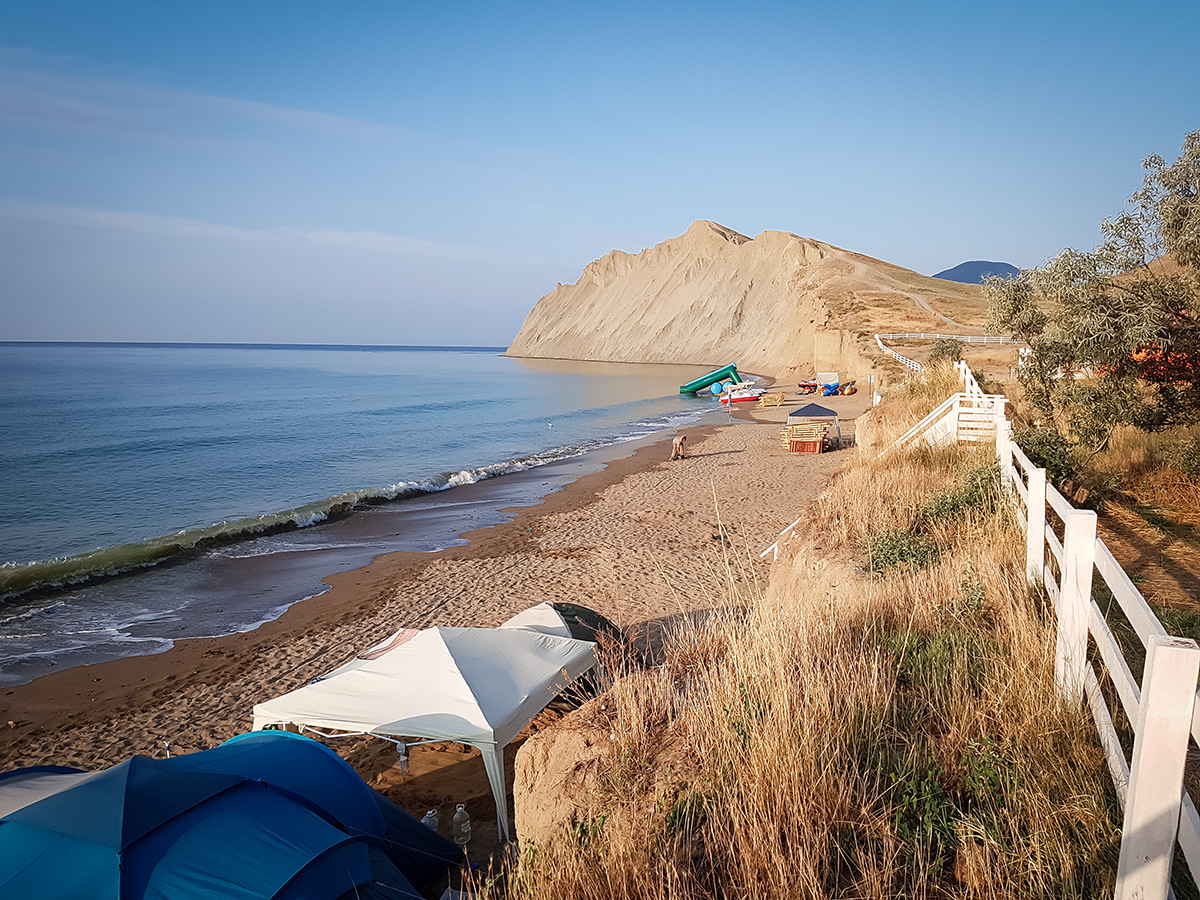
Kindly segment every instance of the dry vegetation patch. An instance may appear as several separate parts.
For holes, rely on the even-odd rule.
[[[1053,634],[1044,605],[1024,586],[1022,540],[1000,497],[989,455],[956,450],[863,458],[833,484],[783,551],[760,597],[725,591],[729,604],[706,619],[680,621],[649,668],[614,656],[614,683],[606,693],[558,726],[571,734],[555,763],[558,728],[537,735],[522,748],[516,800],[519,810],[532,796],[565,815],[529,839],[503,876],[477,886],[485,896],[580,898],[623,897],[1084,897],[1110,893],[1119,840],[1119,811],[1091,724],[1082,711],[1061,705],[1053,688]],[[907,410],[876,410],[880,435],[934,405],[935,386],[916,388]],[[891,535],[887,560],[881,559],[880,535]],[[573,772],[548,784],[544,772]],[[587,763],[572,770],[571,755]]]

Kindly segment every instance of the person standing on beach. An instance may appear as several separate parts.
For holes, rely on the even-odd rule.
[[[687,436],[681,435],[674,437],[672,448],[671,460],[682,459],[685,457],[684,448]]]

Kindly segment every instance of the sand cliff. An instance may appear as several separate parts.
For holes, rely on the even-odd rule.
[[[836,370],[849,379],[886,366],[873,343],[873,333],[901,331],[978,332],[983,312],[979,288],[936,279],[790,232],[766,231],[752,239],[711,221],[699,220],[683,234],[634,255],[617,250],[587,265],[575,285],[562,285],[539,300],[508,349],[508,356],[722,365],[734,361],[742,370],[779,376]]]

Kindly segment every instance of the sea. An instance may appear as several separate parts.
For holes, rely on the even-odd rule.
[[[13,686],[61,668],[165,651],[180,639],[248,631],[327,589],[321,579],[395,550],[433,552],[464,542],[463,533],[505,521],[547,494],[670,431],[721,414],[715,402],[678,394],[678,386],[705,372],[701,367],[513,359],[494,347],[0,342],[0,686]]]

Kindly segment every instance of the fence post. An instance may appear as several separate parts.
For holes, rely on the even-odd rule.
[[[956,394],[951,411],[950,426],[950,443],[954,444],[958,443],[959,435],[959,422],[962,399],[962,394]]]
[[[1055,676],[1059,692],[1073,704],[1081,703],[1085,676],[1090,595],[1095,553],[1096,527],[1096,512],[1088,510],[1073,510],[1066,519],[1063,546],[1063,556],[1056,650]]]
[[[1002,406],[1001,412],[997,414],[995,425],[996,429],[996,451],[1000,469],[1001,483],[1001,489],[1008,493],[1012,493],[1013,471],[1013,463],[1011,439],[1012,428],[1010,423],[1002,414]]]
[[[1116,900],[1160,900],[1168,895],[1171,864],[1180,818],[1182,781],[1200,666],[1200,647],[1192,640],[1152,634],[1147,642],[1147,652],[1122,833],[1115,894]]]
[[[1045,538],[1047,477],[1045,468],[1034,468],[1028,472],[1026,539],[1026,568],[1027,580],[1031,586],[1036,587],[1042,582],[1045,563]]]

